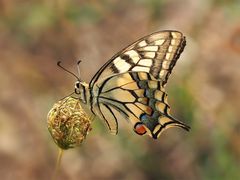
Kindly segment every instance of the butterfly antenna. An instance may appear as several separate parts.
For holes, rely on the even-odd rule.
[[[81,81],[80,80],[79,77],[78,77],[73,73],[65,68],[61,65],[61,61],[58,61],[57,64],[60,68],[72,75],[77,78],[77,80]]]
[[[77,69],[79,77],[79,80],[81,76],[80,75],[80,65],[79,64],[83,61],[79,60],[77,63]]]

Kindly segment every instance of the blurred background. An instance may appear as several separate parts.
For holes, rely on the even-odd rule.
[[[101,122],[94,121],[92,130],[85,141],[80,147],[66,151],[63,157],[58,179],[81,180],[102,179],[136,179],[140,180],[153,179],[240,179],[240,84],[240,2],[236,0],[131,0],[91,0],[87,1],[79,0],[51,0],[28,1],[20,0],[16,1],[0,0],[0,149],[0,171],[1,179],[8,180],[16,179],[20,180],[33,179],[41,180],[50,179],[54,171],[58,150],[47,130],[46,117],[48,112],[55,102],[73,91],[75,79],[57,67],[56,62],[61,59],[65,67],[76,72],[76,61],[82,59],[81,70],[82,78],[88,82],[98,69],[105,62],[121,49],[141,37],[156,31],[167,29],[174,29],[183,32],[187,40],[187,45],[171,76],[167,87],[172,113],[177,118],[191,126],[191,131],[187,133],[180,129],[171,129],[161,135],[160,139],[154,140],[146,136],[142,137],[135,134],[126,122],[120,122],[121,126],[118,136],[111,136]]]

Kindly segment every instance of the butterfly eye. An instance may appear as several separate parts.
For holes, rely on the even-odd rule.
[[[75,92],[76,94],[80,94],[80,83],[77,81],[75,84]]]

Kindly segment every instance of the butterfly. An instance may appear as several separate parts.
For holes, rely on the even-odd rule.
[[[170,30],[166,30],[153,33],[142,38],[133,43],[122,50],[115,55],[101,67],[91,80],[89,84],[83,81],[78,76],[74,75],[78,79],[75,84],[75,93],[80,101],[83,108],[89,115],[95,116],[103,120],[112,134],[118,134],[118,124],[121,119],[125,119],[130,122],[134,131],[141,136],[146,134],[155,139],[157,139],[164,130],[173,127],[179,127],[188,131],[190,127],[170,115],[170,107],[167,101],[167,94],[165,91],[165,87],[172,71],[186,44],[185,38],[181,32]],[[59,63],[58,65],[63,68]]]

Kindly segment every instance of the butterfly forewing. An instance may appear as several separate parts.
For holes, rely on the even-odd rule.
[[[131,45],[121,51],[108,61],[95,75],[90,83],[90,87],[94,86],[95,82],[112,75],[115,74],[131,71],[140,72],[140,71],[147,72],[154,76],[157,79],[161,80],[165,84],[171,71],[184,48],[185,44],[185,37],[180,32],[174,31],[164,31],[160,32],[156,32],[137,41]]]

